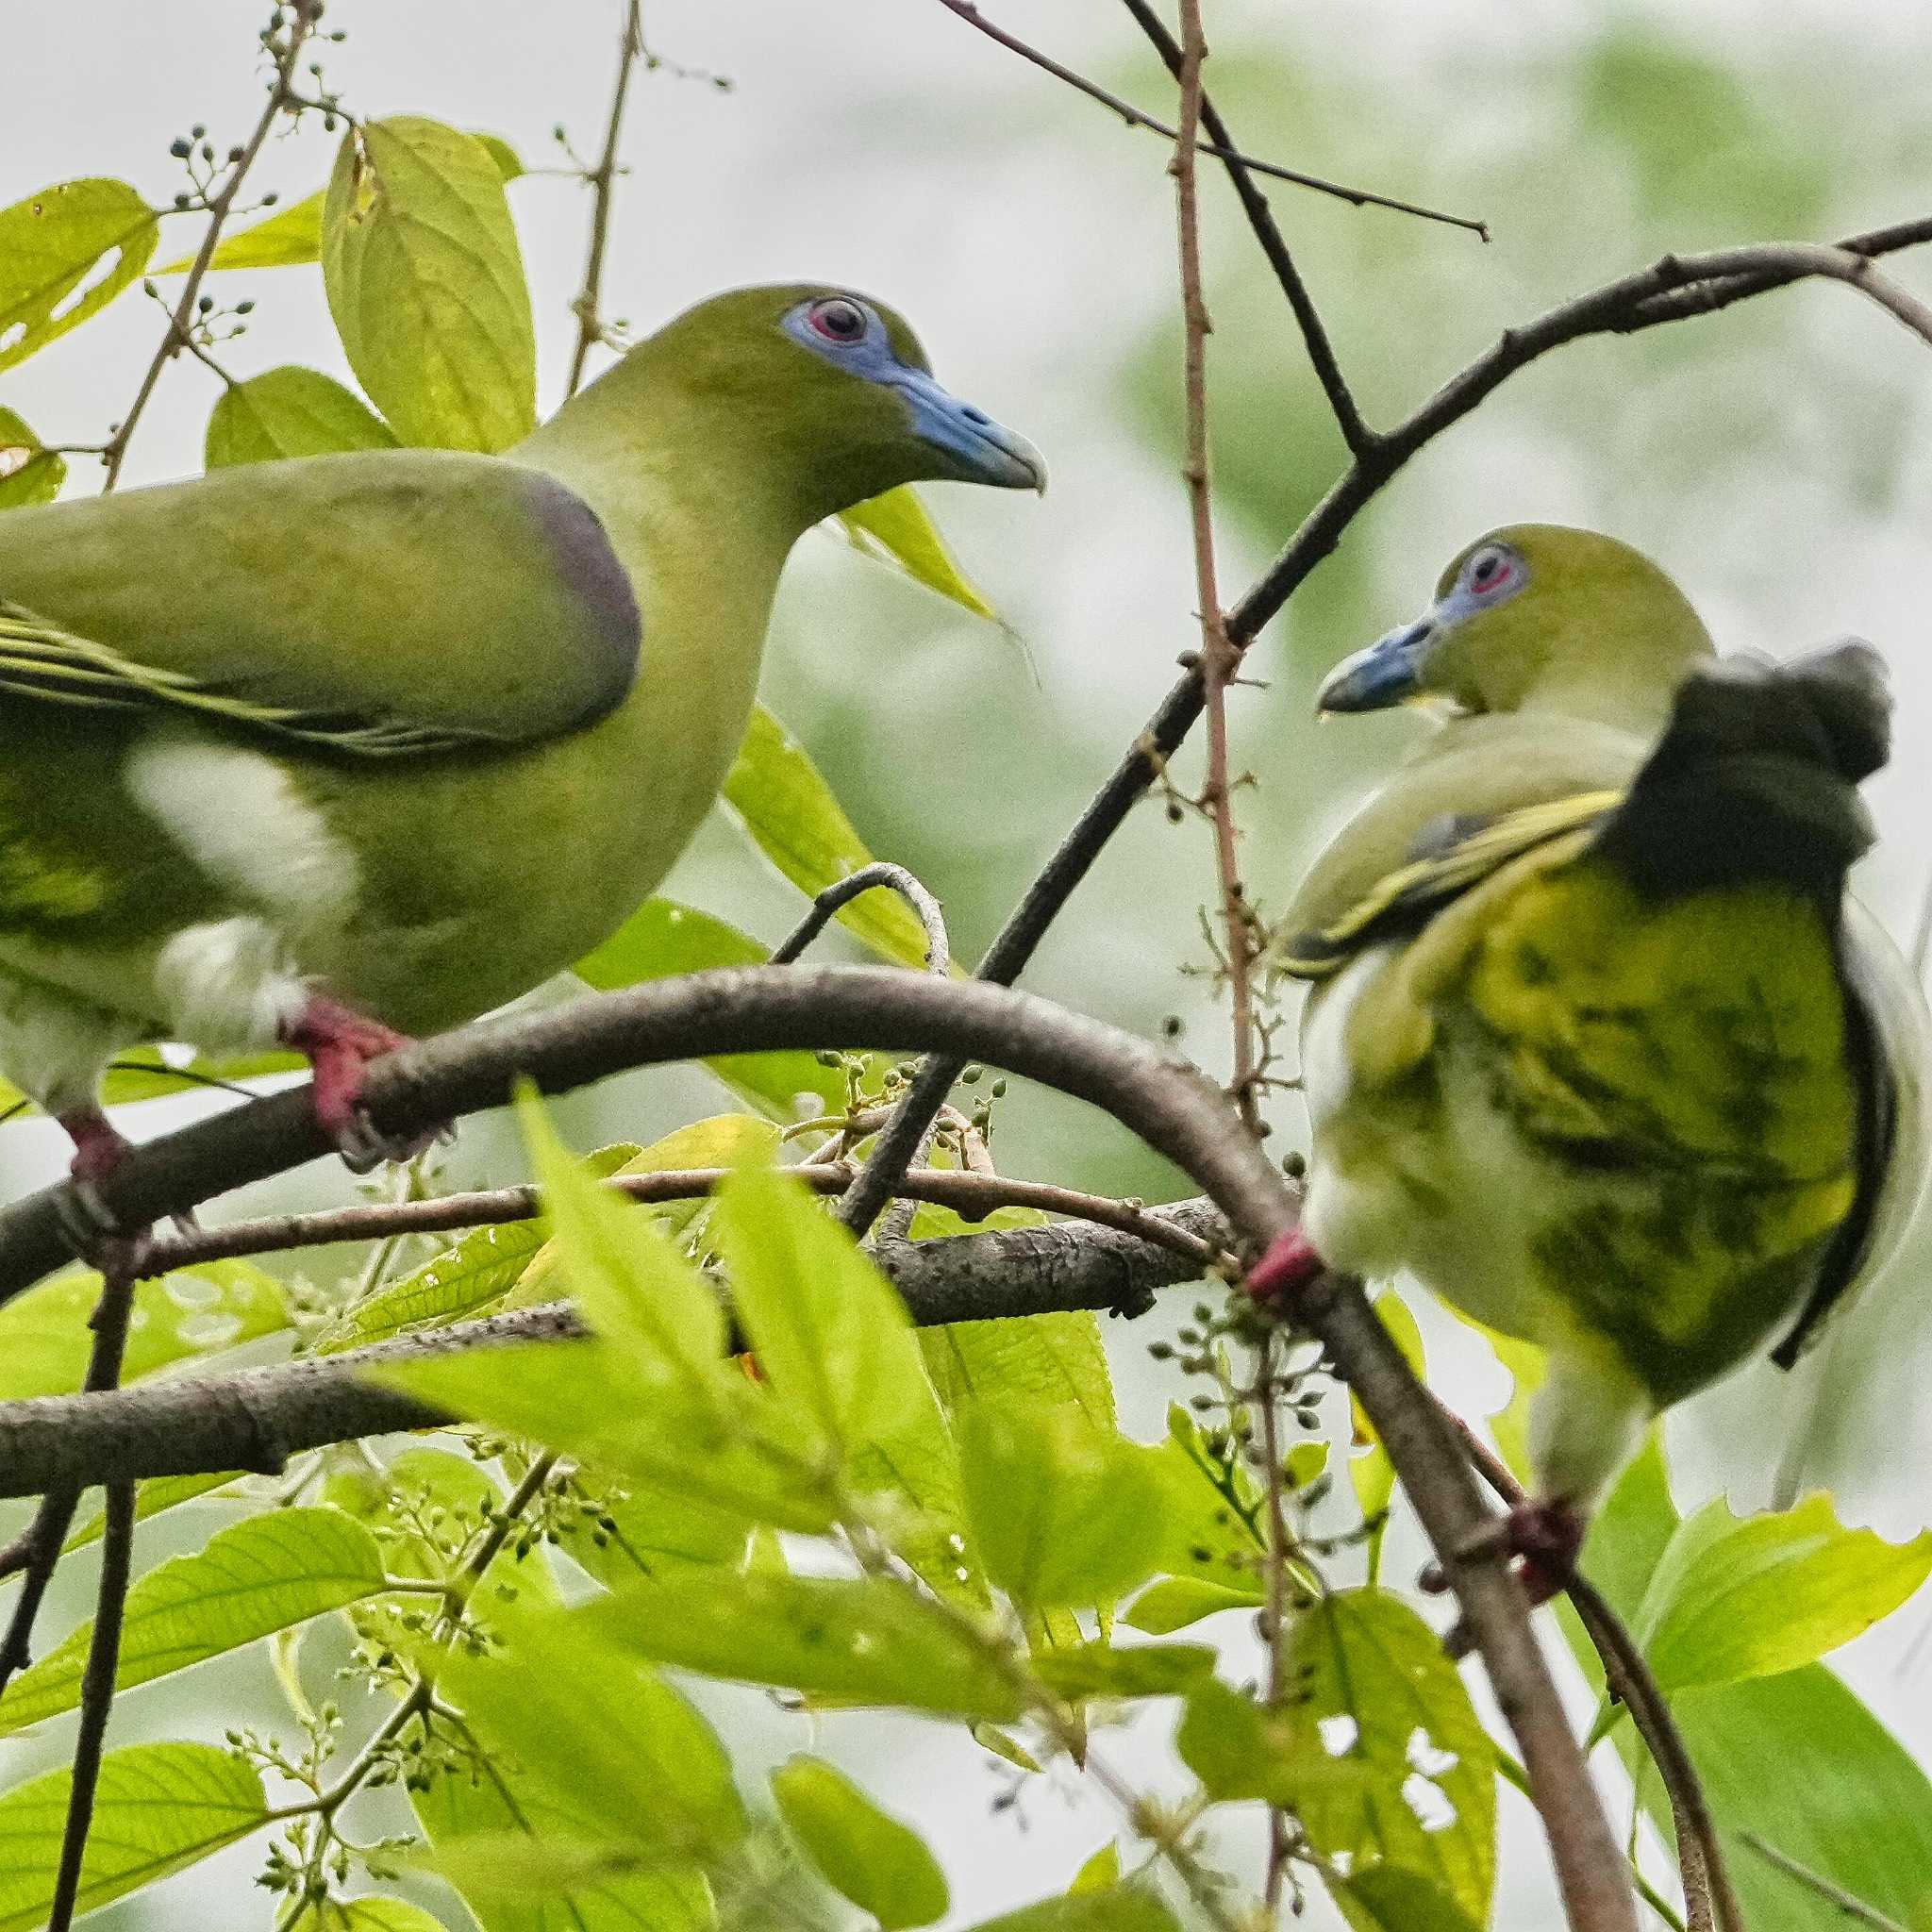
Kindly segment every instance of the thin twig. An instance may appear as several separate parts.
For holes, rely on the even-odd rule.
[[[1350,453],[1357,456],[1375,440],[1375,433],[1365,422],[1343,375],[1324,325],[1261,190],[1245,162],[1234,151],[1237,144],[1208,92],[1200,94],[1200,114],[1237,193],[1256,239],[1294,315],[1311,364]],[[1178,81],[1183,50],[1147,0],[1124,0],[1126,8]]]
[[[1226,690],[1241,658],[1226,634],[1218,589],[1209,469],[1205,342],[1212,328],[1203,289],[1197,195],[1196,138],[1201,113],[1201,68],[1207,53],[1199,0],[1179,0],[1182,33],[1179,127],[1172,168],[1176,187],[1178,255],[1183,327],[1184,475],[1188,493],[1208,735],[1207,777],[1199,804],[1212,824],[1224,939],[1223,965],[1229,991],[1233,1044],[1231,1094],[1248,1130],[1258,1138],[1265,1132],[1258,1106],[1251,973],[1258,941],[1240,874],[1228,749]]]
[[[1257,1349],[1256,1386],[1264,1459],[1266,1552],[1261,1631],[1268,1654],[1266,1698],[1270,1706],[1279,1706],[1286,1692],[1284,1642],[1289,1564],[1292,1543],[1286,1521],[1275,1368],[1277,1339],[1271,1331]],[[1271,1912],[1277,1912],[1295,1840],[1288,1814],[1278,1806],[1270,1806],[1269,1839],[1263,1897]]]
[[[989,21],[971,0],[940,0],[940,4],[990,38],[1121,117],[1129,126],[1145,129],[1172,141],[1177,139],[1177,130]],[[1233,151],[1218,141],[1197,141],[1197,151],[1295,185],[1345,200],[1357,207],[1374,206],[1469,230],[1487,242],[1490,234],[1485,223],[1343,184]]]
[[[876,860],[819,891],[808,915],[771,955],[771,964],[788,964],[797,959],[842,908],[867,891],[877,889],[891,890],[904,899],[920,920],[925,940],[924,969],[943,975],[950,971],[950,943],[940,902],[909,870],[895,864]]]
[[[1907,1926],[1873,1907],[1778,1848],[1754,1830],[1743,1830],[1739,1835],[1742,1842],[1777,1870],[1838,1909],[1848,1918],[1877,1932],[1911,1932]]]
[[[1722,1844],[1696,1771],[1669,1706],[1627,1628],[1600,1592],[1580,1574],[1573,1576],[1565,1591],[1602,1662],[1609,1693],[1627,1707],[1663,1783],[1674,1818],[1690,1932],[1746,1932],[1742,1911],[1728,1874]],[[1525,1503],[1528,1495],[1507,1464],[1458,1418],[1445,1410],[1470,1459],[1500,1499],[1512,1507]]]
[[[242,186],[278,117],[295,105],[291,88],[296,64],[323,9],[318,0],[291,0],[287,40],[275,52],[275,74],[262,115],[237,159],[230,163],[225,184],[209,208],[208,226],[169,319],[166,335],[149,365],[128,411],[103,446],[103,493],[112,491],[118,482],[132,437],[167,365],[184,348],[194,349],[192,324],[201,286]]]
[[[157,1274],[204,1265],[209,1261],[334,1243],[440,1233],[532,1219],[543,1211],[541,1194],[532,1186],[516,1186],[408,1201],[371,1204],[241,1222],[154,1240],[148,1263]],[[1216,1257],[1212,1245],[1191,1236],[1160,1209],[1041,1182],[969,1171],[915,1169],[900,1184],[906,1198],[946,1207],[969,1220],[981,1220],[1000,1208],[1018,1207],[1096,1224],[1161,1245],[1206,1266]],[[700,1198],[713,1191],[729,1174],[728,1168],[667,1170],[612,1177],[600,1185],[639,1203],[657,1204]],[[785,1170],[787,1174],[820,1194],[840,1192],[851,1182],[851,1170],[841,1162],[812,1162]]]
[[[590,351],[605,335],[599,308],[624,115],[636,65],[644,52],[641,0],[625,0],[616,74],[602,151],[597,164],[588,176],[593,197],[591,224],[582,288],[573,306],[577,321],[577,331],[566,391],[574,395],[582,383]]]

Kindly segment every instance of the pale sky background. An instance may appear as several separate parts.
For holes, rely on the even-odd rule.
[[[1031,656],[818,538],[801,545],[774,626],[766,693],[835,777],[876,851],[918,864],[947,900],[969,956],[1162,694],[1190,639],[1191,571],[1169,424],[1174,390],[1172,211],[1162,148],[1019,63],[927,0],[650,0],[648,38],[665,58],[730,75],[731,93],[657,73],[637,92],[606,284],[608,308],[644,328],[721,286],[799,277],[846,281],[892,300],[919,325],[942,379],[1041,443],[1054,472],[1047,500],[941,488],[928,500]],[[1808,236],[1924,211],[1932,17],[1906,0],[1694,0],[1608,9],[1575,0],[1208,0],[1228,112],[1252,151],[1489,217],[1496,242],[1272,191],[1372,414],[1385,421],[1513,320],[1661,251],[1782,235],[1781,129],[1819,157]],[[1482,527],[1525,516],[1599,524],[1646,546],[1678,575],[1726,646],[1789,651],[1854,630],[1885,648],[1897,676],[1899,757],[1872,790],[1886,839],[1867,889],[1895,927],[1908,927],[1928,870],[1923,747],[1930,737],[1925,351],[1840,291],[1811,291],[1664,341],[1596,344],[1549,363],[1417,464],[1254,656],[1273,691],[1241,698],[1236,758],[1258,772],[1247,866],[1262,904],[1279,907],[1308,851],[1408,726],[1311,733],[1306,694],[1320,669],[1423,602],[1441,561]],[[198,120],[225,146],[258,111],[255,0],[0,9],[0,205],[64,177],[119,175],[165,206],[178,182],[166,144]],[[552,125],[593,153],[608,94],[614,5],[337,0],[328,74],[361,115],[415,110],[507,136],[534,168],[553,161]],[[747,1694],[706,1690],[750,1769],[812,1742],[923,1825],[947,1862],[958,1927],[1058,1889],[1115,1827],[1103,1804],[1054,1776],[1003,1815],[985,1755],[939,1725],[843,1717],[815,1728]],[[1226,429],[1224,576],[1232,592],[1291,525],[1335,458],[1276,294],[1254,275],[1238,218],[1217,182],[1209,193],[1215,375]],[[1181,964],[1200,958],[1192,910],[1210,886],[1204,835],[1138,815],[1045,949],[1029,984],[1142,1030],[1177,1011],[1191,1050],[1216,1065],[1225,1026]],[[1898,1531],[1930,1519],[1932,1422],[1912,1266],[1849,1332],[1826,1405],[1848,1418],[1822,1468],[1857,1511]],[[1662,32],[1737,71],[1731,121],[1774,130],[1712,157],[1719,212],[1605,142],[1565,79],[1593,36]],[[158,315],[138,293],[0,381],[0,397],[51,441],[98,441],[158,340]],[[1796,1403],[1766,1371],[1698,1405],[1674,1438],[1682,1500],[1760,1479]],[[560,394],[589,200],[567,179],[526,178],[510,189],[538,308],[544,404]],[[1091,0],[1003,0],[991,13],[1164,113],[1170,89],[1120,10]],[[223,277],[217,293],[258,300],[254,329],[225,353],[238,375],[291,359],[343,373],[313,270]],[[1070,1108],[1033,1103],[1001,1127],[1008,1165],[1151,1190],[1161,1175]],[[116,1929],[267,1924],[249,1844],[104,1916]],[[266,1669],[254,1661],[124,1700],[111,1741],[175,1732],[215,1737],[238,1707],[274,1708]],[[1918,1606],[1837,1660],[1857,1688],[1932,1758],[1924,1668],[1901,1656],[1926,1613]],[[674,881],[679,892],[775,938],[794,901],[715,827]],[[130,482],[192,473],[216,384],[185,361],[169,373],[135,444]],[[1499,1926],[1519,1932],[1554,1923],[1535,1827],[1508,1792]],[[308,123],[267,152],[257,180],[291,200],[325,181],[333,141]],[[1153,1323],[1114,1335],[1126,1424],[1151,1438],[1170,1389],[1142,1355]],[[669,1125],[704,1102],[694,1078],[658,1075],[624,1089],[625,1130]],[[1503,1380],[1470,1343],[1446,1341],[1438,1381],[1467,1410],[1499,1397]],[[34,1124],[6,1134],[9,1191],[52,1169],[56,1137]],[[1159,1711],[1107,1748],[1136,1776],[1165,1761]],[[67,1729],[0,1750],[0,1773],[65,1751]],[[458,1169],[502,1172],[503,1137],[469,1133]],[[342,1197],[340,1172],[317,1168],[299,1184],[313,1199]],[[188,222],[169,225],[161,258],[193,245]],[[587,1142],[612,1106],[572,1114]],[[1413,1575],[1412,1547],[1397,1542],[1390,1579]],[[1932,264],[1898,270],[1924,293]]]

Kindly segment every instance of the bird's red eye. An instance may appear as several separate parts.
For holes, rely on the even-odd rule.
[[[831,342],[848,344],[858,341],[866,333],[866,318],[862,309],[855,303],[844,298],[829,298],[814,304],[808,312],[808,321],[815,331]]]

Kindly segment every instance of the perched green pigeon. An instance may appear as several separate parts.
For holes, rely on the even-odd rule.
[[[0,515],[0,1070],[59,1119],[74,1140],[75,1182],[97,1179],[125,1150],[96,1098],[103,1066],[129,1043],[159,1037],[230,1055],[291,1044],[311,1059],[317,1114],[354,1161],[378,1156],[358,1102],[365,1064],[407,1035],[464,1021],[530,989],[608,938],[660,882],[710,805],[747,724],[775,583],[797,536],[825,516],[919,478],[1041,488],[1044,470],[1033,446],[940,386],[908,325],[884,306],[836,289],[791,285],[738,291],[700,304],[634,349],[521,444],[498,457],[404,449],[304,458]]]
[[[1341,663],[1319,694],[1327,713],[1425,701],[1446,715],[1316,860],[1285,924],[1288,969],[1315,982],[1304,1024],[1303,1069],[1312,1138],[1303,1224],[1264,1257],[1249,1285],[1263,1296],[1288,1295],[1324,1264],[1374,1278],[1406,1269],[1477,1320],[1549,1352],[1531,1427],[1538,1494],[1503,1530],[1539,1597],[1567,1579],[1589,1518],[1656,1414],[1772,1342],[1786,1366],[1826,1312],[1893,1248],[1924,1178],[1924,1009],[1913,974],[1845,891],[1845,874],[1874,836],[1856,787],[1888,757],[1889,696],[1877,654],[1854,641],[1783,665],[1715,657],[1706,628],[1670,578],[1624,544],[1581,530],[1526,525],[1486,535],[1449,565],[1428,613]]]

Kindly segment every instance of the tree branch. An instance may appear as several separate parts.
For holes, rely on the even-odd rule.
[[[940,4],[1001,45],[1117,114],[1131,127],[1145,129],[1172,141],[1178,139],[1177,130],[986,19],[973,0],[940,0]],[[1357,207],[1374,206],[1473,231],[1487,242],[1490,233],[1485,223],[1346,185],[1233,151],[1218,131],[1211,141],[1196,141],[1196,150],[1252,171],[1346,201]]]
[[[363,1437],[441,1425],[449,1417],[398,1391],[363,1381],[365,1368],[526,1342],[577,1338],[585,1332],[570,1304],[558,1302],[391,1339],[356,1349],[214,1376],[155,1379],[103,1396],[81,1394],[0,1403],[0,1495],[26,1494],[61,1485],[242,1470],[273,1474],[300,1451]],[[921,1325],[1079,1309],[1141,1313],[1158,1289],[1200,1278],[1199,1261],[1116,1230],[1064,1224],[890,1245],[875,1257]],[[1175,1231],[1206,1244],[1230,1238],[1225,1222],[1210,1205],[1197,1199],[1162,1211]]]

